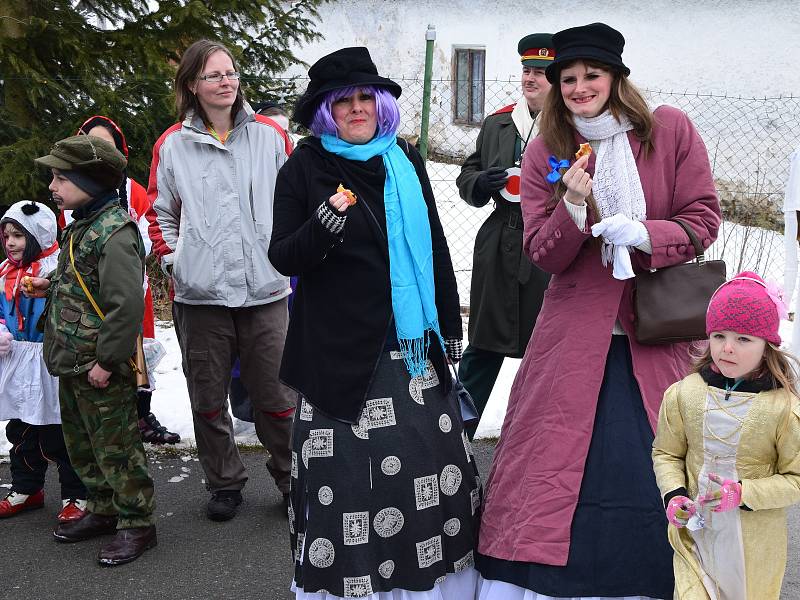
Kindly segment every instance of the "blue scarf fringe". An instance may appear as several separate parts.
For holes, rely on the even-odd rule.
[[[423,338],[407,339],[398,339],[405,365],[411,377],[420,377],[424,376],[426,369],[426,359],[430,343],[430,330],[426,330],[425,334]]]

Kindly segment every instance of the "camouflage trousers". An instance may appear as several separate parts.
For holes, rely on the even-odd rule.
[[[61,377],[59,381],[59,395],[64,436],[71,463],[88,490],[88,511],[101,515],[118,515],[118,529],[149,526],[153,524],[154,496],[153,482],[149,475],[147,461],[137,424],[137,399],[134,378],[112,374],[107,387],[103,389],[94,388],[88,382],[86,372],[74,377]]]

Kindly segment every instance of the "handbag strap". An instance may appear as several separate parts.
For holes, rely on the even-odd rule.
[[[445,359],[446,365],[449,366],[455,380],[459,384],[461,384],[460,376],[459,378],[458,371],[455,365],[452,361],[447,353],[445,348],[443,348],[443,352]]]
[[[705,265],[705,250],[695,233],[689,225],[683,221],[677,218],[673,218],[668,220],[676,223],[685,231],[695,250],[696,259],[699,265]]]

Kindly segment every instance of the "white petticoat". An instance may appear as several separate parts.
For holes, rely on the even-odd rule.
[[[435,584],[431,590],[423,591],[411,591],[400,589],[396,589],[386,592],[379,592],[363,596],[363,600],[474,600],[479,578],[478,572],[473,568],[469,568],[457,573],[449,573],[441,583]],[[295,595],[296,600],[335,600],[341,597],[326,593],[305,593],[302,588],[297,588],[293,580],[291,590]]]
[[[645,596],[607,597],[556,598],[551,596],[543,595],[527,589],[505,582],[494,580],[486,580],[481,577],[479,579],[477,600],[657,600]]]
[[[156,368],[166,354],[166,350],[161,342],[153,338],[143,338],[143,348],[145,359],[145,363],[147,367],[148,386],[139,388],[140,391],[154,392],[156,388],[156,377],[155,373]]]
[[[43,343],[11,340],[11,349],[7,355],[0,358],[0,420],[19,419],[28,424],[39,425],[60,424],[61,420],[58,396],[58,379],[49,374],[43,360]]]

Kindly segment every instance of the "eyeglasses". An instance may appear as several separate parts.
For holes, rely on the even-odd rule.
[[[202,75],[198,77],[199,80],[203,80],[212,83],[220,83],[223,79],[223,77],[227,77],[228,81],[234,81],[239,79],[240,73],[233,71],[224,74],[220,74],[216,73],[208,75]]]

